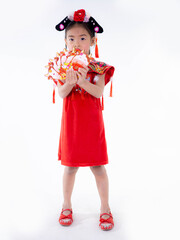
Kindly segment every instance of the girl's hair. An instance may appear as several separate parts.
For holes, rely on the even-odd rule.
[[[73,21],[69,23],[65,30],[65,38],[67,38],[67,31],[69,30],[76,24],[80,25],[85,28],[88,32],[90,34],[91,38],[95,37],[95,32],[91,30],[88,26],[89,25],[85,22],[77,22]]]

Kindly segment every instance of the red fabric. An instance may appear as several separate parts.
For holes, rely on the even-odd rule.
[[[99,98],[94,97],[88,93],[83,94],[73,88],[73,90],[67,97],[63,99],[63,109],[61,123],[61,129],[59,141],[58,158],[59,162],[61,159],[61,164],[66,166],[77,167],[93,166],[102,165],[108,164],[107,143],[106,145],[104,122],[103,119],[101,102]],[[96,75],[93,71],[90,74],[90,80],[92,84],[95,75]],[[105,76],[106,81],[109,81],[110,73]]]

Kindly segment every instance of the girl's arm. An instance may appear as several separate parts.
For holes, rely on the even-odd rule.
[[[106,75],[102,74],[104,75],[98,75],[98,81],[97,79],[96,84],[93,84],[86,80],[80,83],[78,83],[80,87],[81,87],[90,94],[97,98],[100,98],[102,96],[104,89],[105,84],[104,77]]]
[[[68,70],[67,69],[66,75],[66,79],[64,84],[62,85],[58,82],[57,84],[58,88],[58,92],[60,97],[65,98],[71,91],[76,84],[77,80],[77,77],[75,73],[72,69]]]
[[[77,73],[79,77],[78,81],[77,82],[78,85],[90,94],[97,98],[100,98],[102,95],[104,90],[105,82],[105,74],[101,75],[98,75],[98,81],[97,79],[96,84],[93,84],[86,80],[85,79],[87,74],[88,68],[86,67],[79,69],[79,73],[78,71]]]
[[[74,86],[75,85],[70,85],[70,84],[66,82],[62,85],[58,82],[58,84],[57,82],[59,96],[62,98],[65,98],[71,91]]]

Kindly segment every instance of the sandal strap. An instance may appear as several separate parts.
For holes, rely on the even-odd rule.
[[[100,214],[100,218],[104,215],[108,215],[108,216],[113,218],[111,211],[110,213],[104,213]]]
[[[63,213],[65,211],[70,211],[71,213],[70,214],[74,213],[72,211],[72,209],[62,209],[61,213]]]

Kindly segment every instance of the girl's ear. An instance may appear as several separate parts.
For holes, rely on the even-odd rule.
[[[92,38],[91,39],[91,46],[95,45],[96,41],[96,38],[94,37]]]

